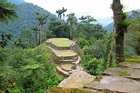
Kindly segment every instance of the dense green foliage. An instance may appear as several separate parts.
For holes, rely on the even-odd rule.
[[[0,22],[8,23],[8,19],[13,20],[13,17],[17,17],[17,15],[15,11],[14,10],[15,6],[16,7],[14,4],[10,3],[5,0],[1,0],[0,3],[0,13],[1,11],[0,16]]]
[[[2,50],[1,49],[2,53],[0,53],[1,60],[0,61],[0,80],[0,90],[4,91],[8,91],[11,93],[45,93],[46,89],[52,87],[56,86],[62,79],[63,78],[58,77],[56,73],[55,66],[51,63],[48,61],[50,57],[51,54],[49,50],[47,49],[45,44],[43,44],[33,49],[26,49],[16,48],[13,50]]]
[[[100,75],[103,71],[109,67],[115,67],[114,39],[117,35],[113,33],[108,34],[106,30],[104,30],[102,26],[98,23],[96,21],[93,17],[89,16],[82,16],[79,19],[75,17],[74,13],[70,13],[66,17],[64,13],[68,10],[63,7],[62,9],[55,11],[58,13],[59,19],[54,15],[52,15],[47,11],[45,11],[41,8],[35,5],[28,3],[25,3],[18,5],[15,11],[18,15],[18,19],[11,22],[7,19],[9,23],[8,25],[1,23],[0,26],[0,46],[3,48],[0,48],[0,91],[8,92],[13,93],[45,93],[47,89],[56,86],[63,79],[58,76],[55,70],[55,65],[51,63],[53,61],[53,57],[51,57],[51,54],[44,42],[49,38],[68,38],[73,40],[78,43],[79,47],[80,47],[82,52],[80,56],[81,56],[82,60],[82,65],[86,71],[93,75]],[[131,56],[135,54],[139,55],[140,51],[140,37],[139,33],[140,29],[140,18],[139,13],[134,12],[130,19],[131,24],[128,32],[125,39],[125,57]],[[40,11],[39,15],[36,11]],[[9,41],[11,38],[14,40]],[[80,91],[78,90],[72,90],[75,91]],[[12,38],[11,34],[14,36]],[[9,44],[9,46],[5,45]],[[62,43],[66,44],[65,42]],[[125,24],[125,22],[122,23]]]
[[[26,29],[27,30],[31,31],[32,33],[31,27],[37,24],[36,17],[36,16],[35,12],[38,11],[41,13],[43,13],[50,16],[49,17],[49,18],[53,17],[56,18],[56,16],[52,14],[48,11],[43,9],[44,8],[39,7],[36,5],[34,5],[30,3],[24,3],[17,5],[15,9],[16,14],[17,12],[18,19],[14,20],[13,21],[8,23],[8,25],[0,23],[1,26],[0,27],[1,30],[0,33],[9,33],[13,34],[14,37],[18,37],[21,32]],[[48,24],[50,21],[50,19],[48,19],[47,22]],[[47,27],[47,25],[44,26]]]
[[[0,22],[7,23],[8,23],[8,20],[13,20],[14,17],[17,17],[17,15],[15,11],[14,12],[15,5],[10,3],[5,0],[1,0],[0,3],[0,13],[1,11],[0,16]],[[4,48],[7,44],[8,40],[11,40],[12,35],[8,33],[4,34],[0,34],[0,47]],[[2,32],[1,30],[0,33]]]
[[[125,40],[126,38],[126,44],[128,49],[134,50],[135,51],[130,51],[130,53],[137,53],[135,54],[140,55],[140,12],[136,11],[132,11],[132,16],[129,17],[129,22],[130,20],[131,24],[128,29],[128,34],[127,32],[126,36]]]

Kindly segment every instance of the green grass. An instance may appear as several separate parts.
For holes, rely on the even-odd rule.
[[[53,39],[49,39],[55,46],[62,47],[69,47],[71,44],[72,43],[68,41],[70,40],[66,38],[51,38]]]
[[[68,56],[73,56],[77,55],[77,54],[71,51],[59,51],[61,52],[57,52],[57,55],[61,57],[61,56],[65,56],[63,57]]]

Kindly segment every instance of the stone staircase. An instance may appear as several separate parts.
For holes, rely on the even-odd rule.
[[[47,41],[47,47],[51,49],[53,53],[57,58],[57,60],[56,64],[58,64],[56,68],[59,74],[64,75],[62,76],[66,77],[58,86],[58,87],[67,88],[83,88],[84,85],[88,83],[89,83],[94,80],[95,76],[93,76],[82,70],[84,69],[81,66],[81,59],[77,52],[78,52],[78,49],[76,43],[73,41],[65,39],[68,42],[70,42],[70,45],[68,46],[63,47],[57,46],[51,41],[54,41],[50,39],[48,40]],[[59,37],[58,39],[60,39]],[[60,42],[62,42],[61,40]]]
[[[81,59],[79,55],[78,57],[78,55],[73,49],[76,43],[70,40],[67,41],[71,43],[69,44],[71,45],[63,47],[57,46],[54,44],[53,43],[51,39],[50,39],[48,40],[47,41],[47,47],[51,49],[54,54],[57,58],[58,59],[56,63],[59,65],[56,67],[56,68],[59,74],[63,75],[64,77],[68,77],[71,73],[72,75],[73,70],[76,70],[78,67],[78,71],[80,67],[82,70],[82,67],[80,65]]]

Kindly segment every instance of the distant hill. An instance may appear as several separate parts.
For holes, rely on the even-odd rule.
[[[48,24],[50,22],[50,18],[52,17],[57,18],[56,15],[53,14],[46,10],[45,10],[42,8],[38,6],[31,3],[23,3],[18,5],[17,4],[17,8],[15,10],[18,16],[18,19],[15,19],[12,23],[10,20],[8,25],[7,25],[3,23],[0,23],[0,33],[6,33],[8,32],[14,35],[15,36],[19,35],[21,31],[25,30],[26,29],[30,30],[31,32],[31,28],[32,26],[37,24],[36,20],[36,16],[35,12],[38,11],[40,11],[40,13],[44,13],[48,15],[49,15],[49,17],[47,21]],[[22,1],[24,0],[20,0]]]
[[[111,22],[111,23],[105,26],[104,29],[108,31],[108,32],[112,32],[113,30],[113,26],[114,22]],[[132,11],[128,12],[128,15],[131,16],[132,15]],[[140,12],[140,9],[136,10],[136,11]]]
[[[110,23],[114,20],[110,17],[107,17],[103,18],[98,18],[96,19],[98,23],[100,23],[103,27],[107,25],[109,24],[107,23]]]
[[[22,3],[26,3],[25,2],[24,0],[6,0],[9,2],[13,3],[17,5]]]
[[[111,23],[105,26],[104,29],[107,30],[108,34],[109,33],[113,31],[113,28],[114,22],[111,22]]]

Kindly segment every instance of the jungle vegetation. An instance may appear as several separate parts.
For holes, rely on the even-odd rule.
[[[127,13],[123,13],[122,8],[122,4],[121,6],[119,2],[114,1],[120,1],[118,0],[113,0],[112,9],[115,9],[114,4],[119,3],[120,7],[121,15],[122,18],[116,25],[116,33],[113,32],[109,33],[104,29],[101,24],[97,23],[96,19],[89,15],[82,15],[78,19],[73,12],[68,14],[67,13],[67,9],[63,8],[56,10],[58,18],[50,13],[45,11],[37,6],[27,3],[20,4],[16,6],[16,5],[9,3],[5,0],[1,0],[0,3],[0,11],[3,11],[0,15],[0,23],[1,21],[0,28],[0,91],[12,93],[45,93],[48,88],[57,86],[63,78],[56,73],[55,66],[53,63],[52,65],[53,59],[49,57],[52,56],[50,51],[46,46],[45,41],[50,38],[68,38],[78,43],[78,44],[81,49],[81,53],[80,55],[82,59],[82,65],[87,72],[93,75],[101,75],[103,71],[109,67],[115,67],[118,63],[122,61],[126,58],[135,55],[140,55],[140,37],[139,33],[140,29],[140,13],[136,11],[132,11],[132,15],[127,16]],[[118,52],[123,55],[119,55],[114,51],[118,51],[116,47],[117,40],[122,40],[121,45],[124,46],[121,50],[124,53]],[[123,57],[123,59],[116,59],[116,55]],[[28,15],[25,15],[27,11]],[[116,14],[114,11],[114,17]],[[120,38],[119,35],[123,35]],[[30,10],[34,9],[34,11]]]

